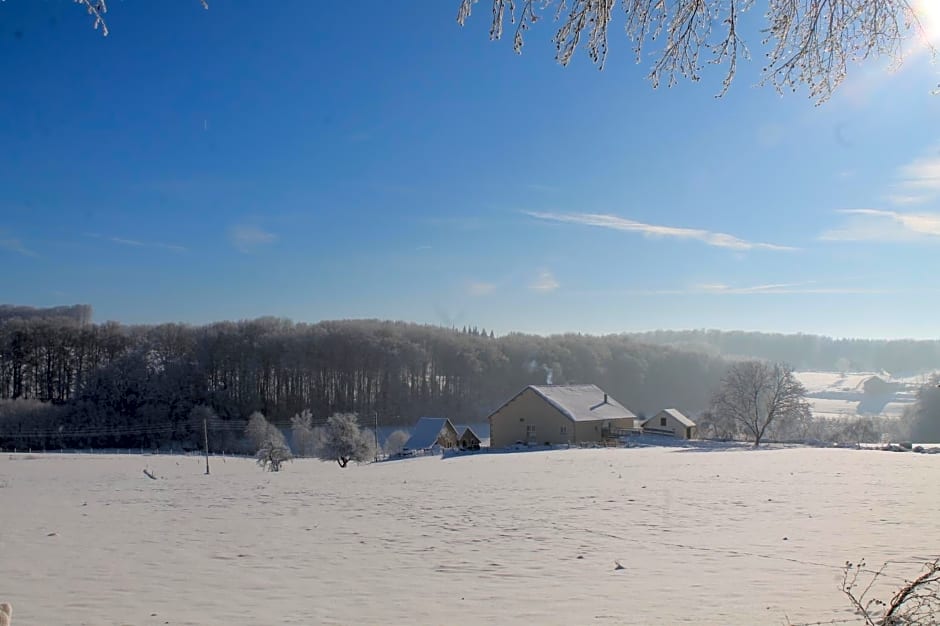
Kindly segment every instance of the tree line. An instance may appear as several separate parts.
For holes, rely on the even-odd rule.
[[[786,363],[798,370],[851,371],[886,371],[896,375],[920,374],[940,368],[940,340],[927,340],[841,339],[809,334],[782,334],[739,331],[701,330],[659,330],[641,333],[633,333],[628,336],[642,343],[670,346],[677,349],[730,358],[756,358]]]
[[[96,325],[77,318],[29,316],[0,319],[0,447],[156,447],[200,445],[202,428],[191,417],[194,406],[211,407],[215,415],[210,424],[210,448],[230,447],[240,438],[249,415],[258,410],[276,425],[286,428],[291,417],[308,409],[321,424],[334,413],[357,413],[365,424],[409,425],[422,415],[443,415],[457,422],[477,423],[525,385],[546,383],[596,383],[635,412],[642,414],[673,406],[694,415],[708,408],[710,395],[724,374],[725,361],[710,355],[643,343],[624,335],[596,336],[569,334],[545,337],[518,333],[499,336],[469,328],[463,331],[435,326],[373,320],[328,321],[312,324],[269,318],[195,326],[179,324],[129,326],[111,322]]]

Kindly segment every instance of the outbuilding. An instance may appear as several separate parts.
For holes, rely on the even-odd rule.
[[[404,448],[404,452],[418,452],[430,450],[436,446],[447,449],[458,447],[458,434],[456,428],[448,418],[426,417],[421,417],[416,424]]]
[[[661,411],[651,418],[643,422],[642,426],[644,433],[666,435],[684,439],[694,439],[697,435],[697,427],[695,423],[677,409],[672,408]]]
[[[490,446],[494,448],[504,447],[519,443],[531,445],[599,442],[626,434],[635,427],[635,415],[594,384],[577,385],[529,385],[490,414]]]
[[[479,450],[481,446],[481,439],[469,426],[465,428],[460,436],[458,441],[460,449],[465,450]]]

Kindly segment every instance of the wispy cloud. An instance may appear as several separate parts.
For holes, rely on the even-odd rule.
[[[88,236],[126,246],[142,248],[152,248],[168,250],[176,252],[183,252],[187,250],[184,246],[156,241],[145,241],[113,236],[105,236],[93,233]]]
[[[936,192],[940,192],[940,154],[935,154],[930,156],[919,158],[900,168],[899,174],[903,184],[908,187],[913,188],[930,190]]]
[[[874,209],[845,209],[837,212],[849,217],[837,228],[824,232],[819,239],[826,241],[873,241],[892,242],[922,240],[940,236],[940,213],[906,213],[894,211]]]
[[[897,182],[894,186],[894,191],[888,196],[888,200],[895,204],[912,204],[921,203],[936,197],[940,192],[940,149],[934,149],[927,155],[919,157],[898,168],[896,175]]]
[[[8,235],[4,232],[0,230],[0,250],[15,253],[24,256],[36,258],[38,254],[28,248],[17,238]]]
[[[907,194],[892,194],[887,196],[886,199],[891,203],[895,205],[906,205],[921,204],[929,200],[929,197],[923,195]]]
[[[237,225],[229,229],[229,240],[236,249],[243,253],[249,253],[263,246],[271,244],[277,241],[277,235],[270,232],[265,231],[258,227],[246,225]]]
[[[711,246],[741,251],[759,249],[779,251],[793,251],[798,248],[768,243],[747,241],[726,233],[697,229],[649,224],[632,220],[609,214],[577,213],[559,213],[524,211],[525,214],[540,220],[591,226],[620,231],[639,233],[648,237],[667,237],[699,241]]]
[[[779,283],[763,284],[747,286],[733,286],[722,283],[705,283],[693,287],[690,291],[697,293],[724,294],[747,294],[770,293],[779,293],[782,291],[789,291],[799,288],[804,288],[808,283]]]
[[[796,283],[777,283],[740,286],[729,285],[721,283],[712,283],[697,285],[691,288],[687,293],[693,293],[717,295],[777,295],[786,294],[790,295],[799,294],[872,294],[888,293],[888,291],[879,288],[832,285],[819,285],[813,281]]]
[[[654,289],[614,290],[607,290],[601,293],[593,292],[590,295],[662,296],[687,296],[691,295],[712,296],[750,296],[773,295],[879,295],[909,293],[910,290],[893,288],[861,287],[846,285],[821,285],[812,281],[797,283],[775,283],[751,285],[734,285],[722,283],[706,283],[684,287]]]
[[[496,289],[496,284],[488,282],[475,281],[469,283],[466,290],[468,295],[476,297],[483,296],[490,294]]]
[[[560,284],[551,272],[547,270],[541,270],[529,287],[532,290],[545,293],[553,292],[559,288]]]

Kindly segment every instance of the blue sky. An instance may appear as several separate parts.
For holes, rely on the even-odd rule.
[[[759,63],[743,66],[729,94],[717,100],[721,74],[708,72],[702,82],[652,90],[617,23],[612,28],[608,66],[600,73],[581,50],[567,69],[554,63],[551,24],[543,21],[529,35],[523,56],[513,54],[510,41],[488,42],[489,9],[481,4],[465,29],[455,25],[457,0],[339,3],[284,1],[262,4],[213,1],[207,12],[197,3],[110,3],[108,38],[96,34],[87,15],[71,2],[7,0],[0,8],[0,265],[0,302],[30,305],[91,303],[97,321],[197,323],[271,315],[305,321],[366,317],[543,333],[570,331],[601,333],[664,328],[724,328],[869,337],[935,337],[940,331],[940,97],[929,94],[940,78],[926,53],[915,54],[895,73],[876,63],[855,69],[834,99],[819,108],[802,93],[783,96],[756,86]]]

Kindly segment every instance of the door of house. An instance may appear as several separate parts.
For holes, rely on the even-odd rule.
[[[537,442],[536,426],[533,424],[529,424],[526,426],[527,442],[530,445],[535,445]]]

